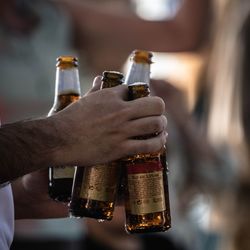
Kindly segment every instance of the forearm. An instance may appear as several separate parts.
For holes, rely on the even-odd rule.
[[[11,183],[12,187],[14,201],[15,213],[15,219],[36,219],[59,218],[68,217],[68,209],[67,204],[56,202],[47,197],[47,194],[44,194],[44,199],[43,197],[42,201],[39,195],[35,196],[30,192],[34,192],[25,187],[24,181],[22,177],[17,179]]]
[[[0,173],[0,183],[12,180],[27,173],[50,166],[48,164],[54,164],[55,154],[57,148],[62,142],[61,138],[58,135],[55,123],[52,119],[39,119],[35,120],[32,120],[3,125],[0,130],[0,166],[1,164]]]

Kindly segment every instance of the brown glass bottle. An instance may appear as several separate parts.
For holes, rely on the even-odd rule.
[[[58,112],[79,99],[81,95],[79,76],[78,65],[78,60],[76,57],[68,56],[62,56],[57,58],[56,70],[55,91],[55,97],[53,106],[50,111],[48,117]],[[72,190],[72,186],[75,168],[71,166],[67,166],[55,167],[51,166],[49,169],[49,184],[48,188],[50,197],[55,200],[63,202],[69,202],[70,200]]]
[[[171,221],[169,204],[167,170],[166,157],[166,152],[164,147],[159,153],[139,154],[124,159],[124,163],[126,170],[124,189],[125,189],[125,205],[126,217],[125,228],[128,233],[136,233],[159,232],[168,230],[171,226]],[[150,95],[149,85],[150,79],[150,68],[152,53],[147,51],[141,51],[137,50],[133,52],[130,68],[126,77],[125,83],[128,84],[129,94],[129,100],[140,98]],[[144,139],[156,135],[146,135],[135,138],[138,139]]]
[[[120,177],[120,172],[121,170],[119,166],[120,165],[119,161],[115,161],[107,164],[100,164],[95,166],[85,167],[77,167],[76,170],[72,191],[72,196],[71,200],[69,204],[69,212],[71,217],[75,217],[79,218],[84,217],[88,217],[98,219],[99,221],[106,220],[110,220],[113,218],[113,214]],[[104,71],[102,77],[102,84],[101,88],[107,88],[114,87],[123,83],[123,76],[120,72],[110,71]]]

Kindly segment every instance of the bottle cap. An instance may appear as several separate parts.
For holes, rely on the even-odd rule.
[[[152,61],[153,53],[149,51],[143,50],[134,50],[131,55],[131,60],[136,61],[134,62],[145,63],[149,64],[153,63]]]
[[[73,67],[71,66],[77,67],[78,65],[78,58],[73,56],[62,56],[58,57],[56,61],[57,61],[57,62],[56,66],[58,67],[65,66],[65,67],[69,66]]]
[[[124,75],[121,73],[117,71],[104,71],[102,75],[102,84],[101,88],[105,88],[112,87],[122,84],[124,81]]]

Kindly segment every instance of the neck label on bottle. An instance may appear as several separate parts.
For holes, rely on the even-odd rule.
[[[57,94],[60,94],[72,89],[73,90],[75,91],[73,92],[74,94],[77,90],[77,93],[80,93],[80,82],[79,78],[78,69],[77,68],[73,68],[71,69],[61,70],[57,70],[56,77],[56,85],[57,91],[56,89]]]
[[[56,179],[69,178],[73,178],[74,176],[75,169],[74,167],[70,167],[64,166],[62,167],[54,167],[53,170],[53,178]]]

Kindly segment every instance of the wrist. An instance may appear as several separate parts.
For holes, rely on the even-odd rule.
[[[1,128],[0,135],[1,146],[0,151],[1,158],[0,159],[0,182],[3,183],[13,180],[19,177],[42,168],[46,168],[52,164],[56,164],[55,159],[56,152],[57,152],[63,143],[62,135],[58,132],[56,119],[51,119],[48,118],[44,119],[40,119],[24,121],[6,125]],[[10,154],[11,151],[15,154]]]

